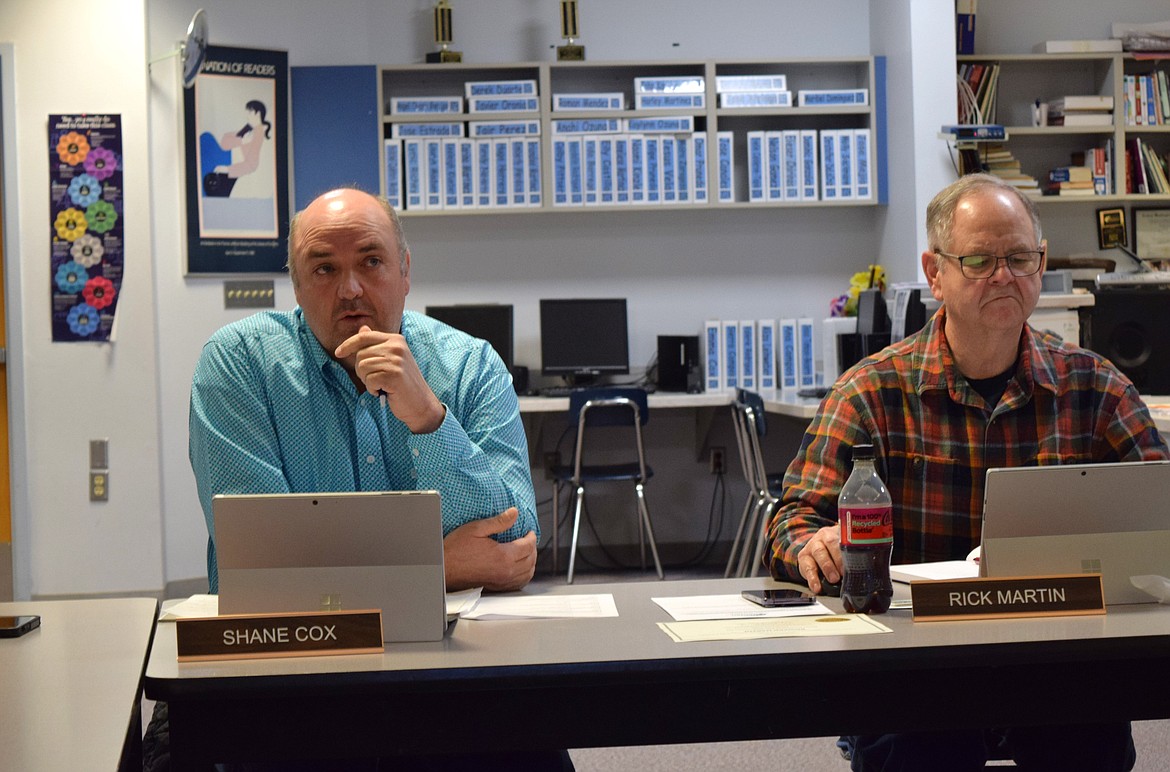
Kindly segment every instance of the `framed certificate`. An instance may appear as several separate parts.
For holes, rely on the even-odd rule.
[[[1133,218],[1133,243],[1136,254],[1143,260],[1170,260],[1170,207],[1146,208],[1134,207],[1132,211]]]

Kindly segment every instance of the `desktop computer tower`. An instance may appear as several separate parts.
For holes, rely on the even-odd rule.
[[[1146,395],[1170,395],[1170,292],[1162,289],[1104,289],[1096,292],[1085,342],[1086,347],[1106,357],[1133,381],[1139,392]]]
[[[702,378],[700,364],[698,336],[658,336],[658,354],[657,358],[658,376],[657,386],[659,391],[697,393],[702,390]]]

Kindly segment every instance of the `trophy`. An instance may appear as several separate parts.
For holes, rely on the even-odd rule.
[[[579,36],[577,5],[577,0],[561,0],[561,36],[569,42],[565,45],[556,47],[557,61],[585,61],[585,49],[583,45],[574,44],[573,40]]]
[[[440,50],[426,54],[426,63],[454,63],[462,61],[462,52],[448,50],[453,38],[453,27],[452,10],[447,0],[439,0],[434,9],[434,35],[435,43],[440,46]]]

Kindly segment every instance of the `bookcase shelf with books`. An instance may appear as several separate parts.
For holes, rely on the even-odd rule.
[[[409,215],[454,215],[564,211],[582,207],[600,210],[742,207],[870,206],[884,203],[885,58],[859,58],[721,62],[557,62],[487,65],[414,65],[378,67],[379,103],[382,107],[381,189]],[[775,183],[784,177],[783,155],[768,160],[767,148],[780,149],[784,133],[806,136],[808,167],[807,189],[752,189],[752,173],[760,180],[771,170]],[[535,94],[511,94],[515,102],[473,101],[471,85],[497,82],[531,84]],[[743,91],[758,79],[781,75],[779,87],[770,93]],[[749,135],[765,150],[758,163],[751,161]],[[849,175],[846,185],[828,185],[829,172]],[[484,106],[519,109],[483,112]],[[800,105],[802,90],[809,103]]]
[[[980,64],[985,72],[995,67],[993,113],[981,116],[982,122],[1004,124],[1009,138],[1004,144],[1020,162],[1022,172],[1039,180],[1036,200],[1045,204],[1066,204],[1072,202],[1099,204],[1127,201],[1150,202],[1170,200],[1170,193],[1137,192],[1131,159],[1138,142],[1147,146],[1146,155],[1155,154],[1164,168],[1170,151],[1170,128],[1164,125],[1132,125],[1127,119],[1126,75],[1148,75],[1168,66],[1165,61],[1138,60],[1126,53],[1076,53],[1062,54],[959,55],[959,76],[969,75]],[[1091,157],[1096,150],[1109,158],[1104,170],[1105,194],[1089,195],[1040,195],[1040,191],[1049,183],[1049,172],[1071,166],[1082,153]],[[1060,99],[1091,96],[1109,107],[1098,110],[1092,118],[1075,118],[1087,122],[1082,125],[1048,125],[1058,121],[1073,122],[1073,117],[1062,118]],[[1070,107],[1069,115],[1082,112]],[[1045,125],[1036,125],[1039,116]]]

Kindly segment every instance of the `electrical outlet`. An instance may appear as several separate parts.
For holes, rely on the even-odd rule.
[[[561,465],[561,456],[558,450],[553,452],[545,452],[543,458],[543,466],[545,473],[545,479],[550,480],[554,479],[553,469],[557,466]]]
[[[105,471],[91,471],[89,476],[90,482],[89,490],[90,494],[90,501],[97,502],[101,502],[108,501],[109,474]]]
[[[726,464],[725,460],[726,454],[725,448],[721,447],[714,447],[710,449],[709,464],[711,474],[724,474],[726,471]]]

